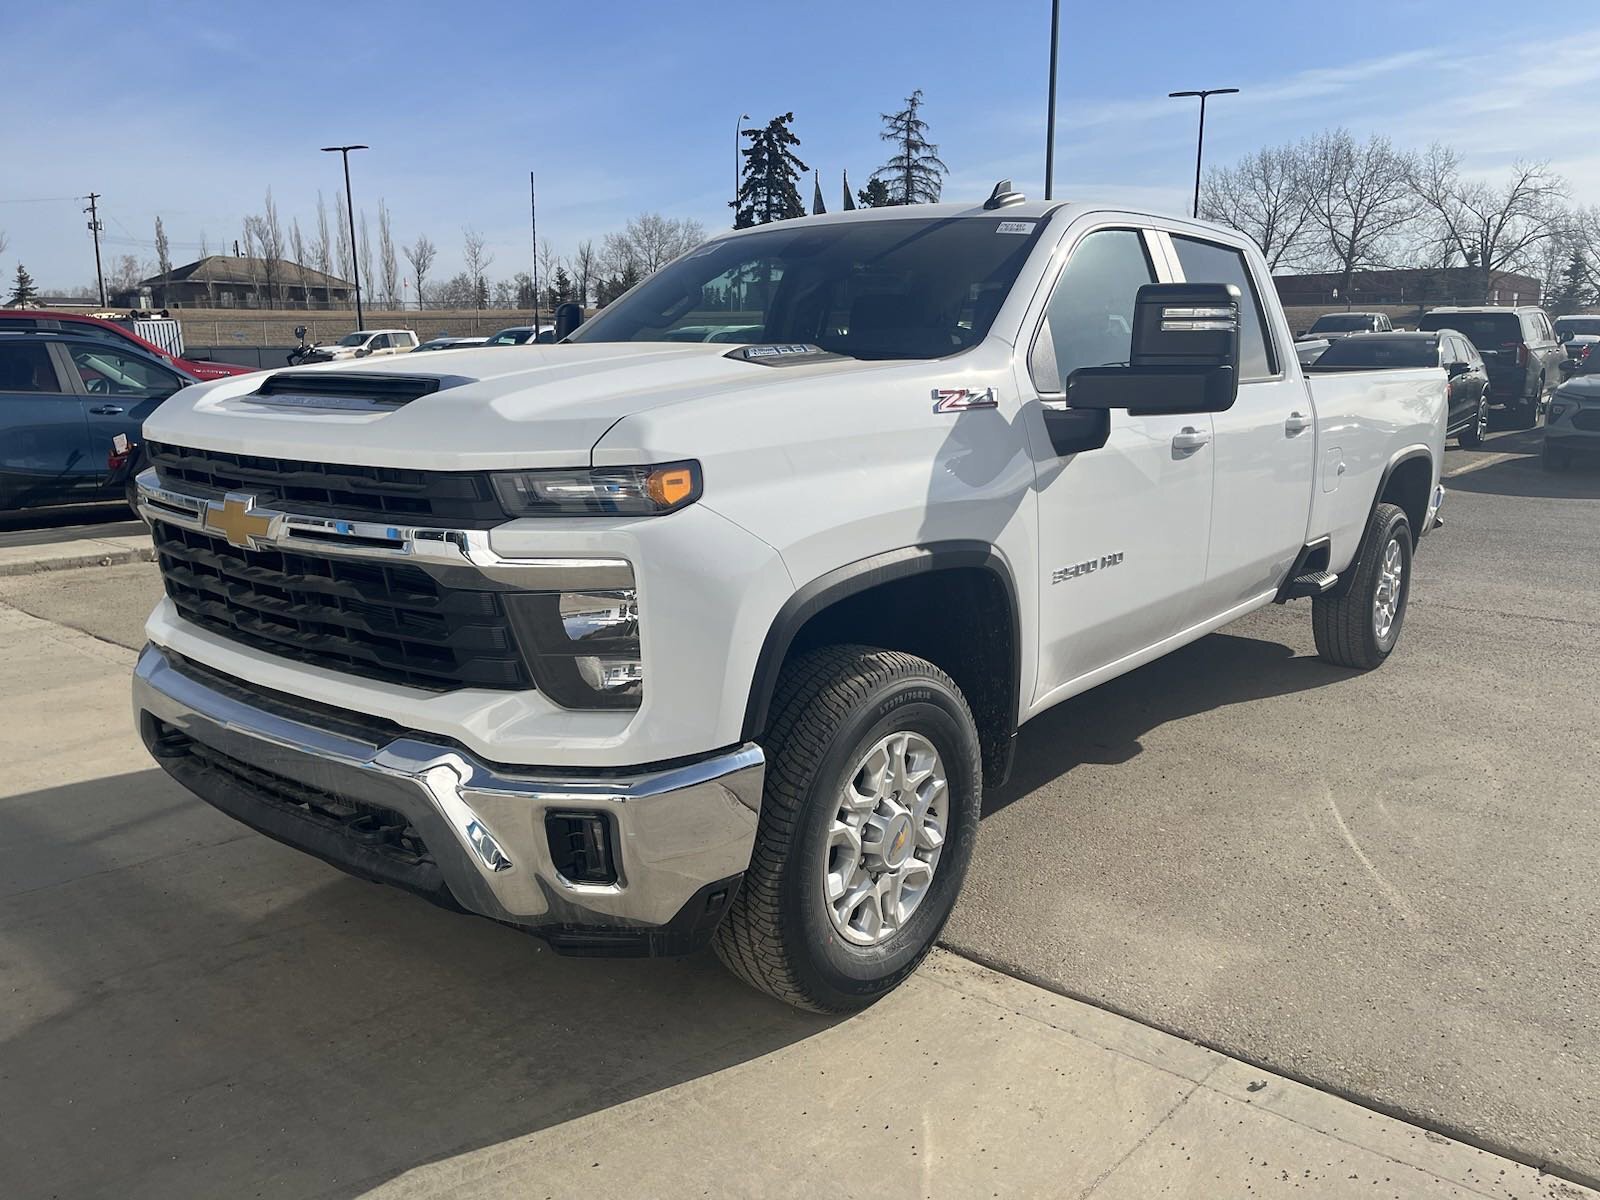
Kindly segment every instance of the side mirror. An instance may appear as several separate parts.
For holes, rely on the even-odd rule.
[[[575,302],[568,301],[556,307],[554,318],[553,342],[561,342],[581,325],[584,319],[583,306]]]
[[[293,333],[296,338],[300,340],[304,340],[307,331],[306,326],[302,325],[294,328]]]
[[[1125,366],[1086,367],[1074,370],[1065,382],[1068,408],[1108,410],[1121,409],[1147,414],[1178,414],[1227,411],[1237,397],[1241,290],[1233,284],[1178,284],[1148,284],[1139,289],[1136,300],[1130,362]]]
[[[1446,366],[1448,376],[1452,378],[1465,374],[1470,368],[1470,364],[1460,361],[1448,363]]]
[[[371,348],[363,346],[356,349],[353,356],[359,358],[369,356],[371,353]]]

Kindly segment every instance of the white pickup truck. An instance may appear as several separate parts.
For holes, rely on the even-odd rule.
[[[819,1011],[857,1010],[899,983],[929,950],[956,900],[978,835],[980,791],[1006,776],[1017,727],[1054,705],[1276,600],[1309,596],[1321,656],[1353,669],[1376,667],[1393,649],[1405,616],[1414,542],[1436,522],[1446,415],[1445,373],[1425,368],[1305,377],[1260,252],[1237,233],[1184,219],[1069,203],[1029,203],[1001,185],[985,204],[874,208],[723,234],[672,263],[582,325],[564,311],[560,343],[284,371],[196,385],[165,403],[145,429],[151,467],[138,481],[167,593],[150,618],[132,698],[144,741],[170,775],[225,813],[342,868],[538,934],[567,953],[680,954],[711,941],[734,974],[788,1002]]]

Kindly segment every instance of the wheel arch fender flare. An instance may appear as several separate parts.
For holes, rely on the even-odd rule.
[[[1006,664],[1009,720],[1013,733],[1020,706],[1022,636],[1020,608],[1015,575],[1008,560],[994,544],[977,540],[953,540],[900,547],[841,565],[802,585],[790,596],[771,622],[758,656],[747,699],[742,738],[752,741],[765,729],[779,674],[798,633],[809,621],[837,603],[884,584],[934,572],[966,568],[987,571],[999,581],[1008,602],[1011,639],[1011,662]]]

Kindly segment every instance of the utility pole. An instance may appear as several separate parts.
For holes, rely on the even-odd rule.
[[[539,296],[537,227],[536,220],[536,196],[534,172],[530,171],[530,218],[532,242],[532,268],[531,273],[532,287],[533,331],[529,340],[537,345],[539,334],[540,301]]]
[[[1179,98],[1198,97],[1200,101],[1199,119],[1192,217],[1198,217],[1200,197],[1206,103],[1208,96],[1239,93],[1239,88],[1229,88],[1178,91],[1169,93],[1169,98]]]
[[[347,198],[347,216],[349,224],[350,254],[355,294],[356,322],[358,330],[364,328],[359,269],[359,252],[356,240],[355,226],[348,157],[349,151],[369,149],[367,145],[345,145],[320,148],[325,152],[340,152],[343,159]]]
[[[1053,181],[1058,49],[1059,23],[1059,0],[1052,0],[1048,92],[1047,143],[1044,190],[1044,197],[1047,201],[1053,198]]]
[[[103,231],[103,225],[97,217],[97,202],[101,195],[91,192],[86,198],[89,203],[83,211],[91,216],[87,225],[93,236],[95,252],[99,303],[102,308],[106,307],[107,300],[104,282],[99,237],[99,233]]]

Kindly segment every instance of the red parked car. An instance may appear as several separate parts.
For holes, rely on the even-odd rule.
[[[249,373],[255,369],[235,364],[189,360],[165,350],[117,322],[83,314],[27,309],[0,309],[0,330],[46,329],[102,339],[114,343],[131,343],[143,351],[202,381]]]

